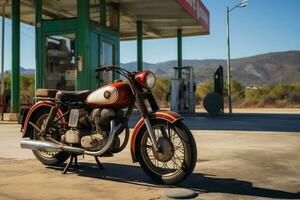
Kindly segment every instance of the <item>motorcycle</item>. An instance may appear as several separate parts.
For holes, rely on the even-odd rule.
[[[130,138],[128,122],[135,107],[141,116],[133,130],[130,147],[132,162],[138,162],[146,174],[156,182],[164,184],[175,184],[185,179],[194,169],[197,158],[197,151],[195,141],[190,131],[184,123],[181,115],[170,111],[161,111],[151,91],[155,87],[156,77],[151,71],[131,72],[121,68],[111,66],[96,69],[96,73],[113,71],[125,77],[125,81],[118,80],[103,86],[93,91],[88,90],[80,91],[68,91],[49,89],[37,89],[35,98],[36,103],[23,113],[21,125],[22,136],[21,147],[32,150],[35,157],[45,165],[59,165],[70,159],[62,173],[66,173],[73,161],[77,164],[77,155],[84,155],[94,156],[97,163],[101,169],[100,157],[111,156],[124,150]]]

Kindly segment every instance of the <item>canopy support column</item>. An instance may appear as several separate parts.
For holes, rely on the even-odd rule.
[[[90,3],[89,5],[89,0],[77,0],[77,34],[78,40],[77,38],[78,52],[78,68],[76,86],[76,90],[81,90],[90,88],[90,82],[88,81],[91,73],[89,73],[91,69],[90,68],[89,64],[90,60],[89,57],[89,47],[90,49],[89,42],[90,42],[89,37],[90,28],[89,13],[89,9]]]
[[[177,29],[177,60],[179,69],[178,70],[178,77],[176,78],[181,79],[182,79],[182,68],[181,70],[182,66],[182,29]]]
[[[42,0],[36,0],[35,3],[35,31],[36,35],[35,39],[36,57],[36,61],[35,80],[35,89],[42,88],[43,88],[43,64],[43,51],[42,47],[45,46],[41,43],[43,43],[42,34]]]
[[[12,3],[12,33],[12,68],[11,89],[11,112],[14,113],[19,113],[20,105],[20,0],[13,0]]]
[[[136,22],[137,36],[137,71],[142,71],[143,69],[143,25],[142,21],[138,21]]]

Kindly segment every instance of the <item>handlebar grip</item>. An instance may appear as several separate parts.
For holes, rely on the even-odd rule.
[[[94,70],[96,71],[94,72],[101,72],[105,70],[102,68],[98,68]]]

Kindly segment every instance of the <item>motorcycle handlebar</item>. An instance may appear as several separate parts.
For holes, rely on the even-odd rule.
[[[112,70],[123,75],[125,75],[125,77],[129,75],[130,76],[135,74],[135,72],[130,72],[122,68],[113,66],[108,66],[106,67],[102,67],[95,69],[95,72],[105,72],[112,71]]]
[[[110,71],[114,68],[112,66],[110,67],[103,67],[95,69],[95,72],[101,72],[106,71]]]

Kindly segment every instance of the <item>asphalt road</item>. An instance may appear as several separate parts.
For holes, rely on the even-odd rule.
[[[296,113],[276,115],[267,113],[257,115],[253,114],[249,115],[242,114],[231,117],[227,116],[215,118],[203,115],[185,117],[186,123],[191,128],[197,143],[198,155],[197,165],[195,171],[187,180],[175,187],[183,187],[195,190],[198,194],[197,199],[300,199],[300,115]],[[105,169],[100,172],[92,157],[79,158],[79,168],[72,168],[68,174],[62,176],[61,171],[63,167],[50,167],[44,166],[35,159],[29,150],[20,149],[19,144],[20,139],[19,126],[12,123],[0,122],[0,199],[16,199],[20,200],[35,199],[125,199],[167,199],[163,194],[170,186],[158,185],[151,181],[141,169],[138,163],[132,164],[130,155],[129,148],[111,158],[101,158]]]

